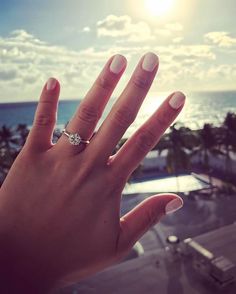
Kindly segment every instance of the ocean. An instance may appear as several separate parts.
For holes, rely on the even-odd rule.
[[[222,123],[227,112],[236,112],[236,91],[230,91],[226,92],[196,92],[187,94],[187,100],[183,111],[176,121],[180,122],[193,129],[201,128],[204,123],[211,123],[217,126]],[[4,124],[8,126],[14,126],[20,123],[23,124],[27,124],[30,128],[32,124],[37,102],[21,102],[17,103],[0,103],[0,126]],[[134,123],[130,127],[125,134],[124,137],[128,137],[154,112],[167,95],[163,94],[156,96],[147,96]],[[62,129],[69,120],[75,111],[81,100],[82,99],[75,99],[73,100],[63,100],[59,101],[57,128]],[[109,112],[116,98],[112,97],[110,100],[96,128],[98,128]]]

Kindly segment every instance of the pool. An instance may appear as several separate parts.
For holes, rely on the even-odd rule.
[[[192,191],[197,191],[210,188],[210,184],[203,180],[195,174],[190,174],[186,175],[179,175],[178,177],[172,176],[161,178],[153,179],[141,182],[127,184],[124,189],[122,194],[127,195],[143,193],[164,193],[169,192],[174,193],[179,192],[184,193],[188,193]]]

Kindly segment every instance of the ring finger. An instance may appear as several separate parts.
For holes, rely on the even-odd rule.
[[[79,133],[79,134],[83,140],[89,140],[93,133],[97,123],[100,118],[107,103],[113,91],[124,71],[127,63],[125,58],[121,55],[116,55],[109,59],[93,85],[79,106],[66,128],[68,133]],[[63,152],[67,152],[72,154],[77,153],[83,148],[82,144],[78,146],[73,146],[68,142],[68,138],[64,135],[62,135],[55,146],[56,149],[63,149]]]

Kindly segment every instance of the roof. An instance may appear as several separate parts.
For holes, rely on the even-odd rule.
[[[212,283],[196,272],[192,264],[192,259],[184,256],[172,258],[165,249],[159,249],[150,251],[142,256],[119,264],[109,268],[71,287],[67,288],[60,292],[62,294],[76,293],[81,294],[154,294],[158,293],[165,294],[180,294],[184,293],[193,294],[223,293]],[[232,225],[221,229],[195,238],[195,240],[199,240],[209,245],[211,238],[222,239],[222,233],[226,241],[232,232],[236,233],[236,225]],[[231,294],[236,293],[236,284],[234,283],[224,289],[224,293]],[[227,253],[227,246],[221,249]],[[230,242],[227,243],[232,247]]]

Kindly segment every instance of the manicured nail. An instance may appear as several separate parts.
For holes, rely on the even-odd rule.
[[[46,85],[47,90],[53,90],[55,87],[57,83],[57,80],[53,78],[49,78],[47,82],[47,87]]]
[[[123,70],[126,65],[126,59],[121,55],[116,55],[113,59],[110,65],[110,69],[112,73],[118,74]]]
[[[181,198],[177,198],[171,201],[166,205],[165,210],[166,214],[169,214],[174,212],[178,210],[183,206],[183,202]]]
[[[185,103],[185,98],[186,98],[184,94],[180,92],[178,92],[174,93],[174,94],[169,101],[169,105],[174,109],[176,110],[180,108],[182,105],[183,107],[184,101]]]
[[[158,65],[159,61],[158,56],[153,53],[150,52],[146,54],[143,60],[142,64],[142,68],[147,71],[152,72],[157,65]]]

